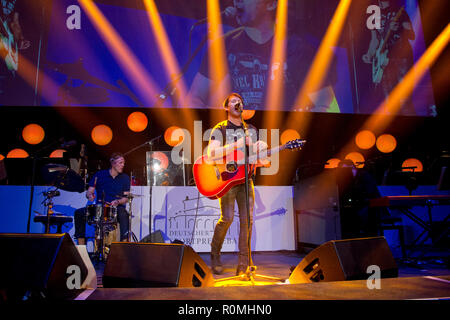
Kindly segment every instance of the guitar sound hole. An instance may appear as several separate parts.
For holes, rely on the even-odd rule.
[[[230,162],[226,164],[226,168],[227,172],[228,172],[232,173],[236,171],[238,167],[236,163],[237,162],[231,161],[233,162]]]

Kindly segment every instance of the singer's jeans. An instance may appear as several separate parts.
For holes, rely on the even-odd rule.
[[[79,238],[85,238],[86,230],[87,211],[86,208],[80,208],[75,211],[74,216],[74,220],[75,228],[74,237],[78,239]],[[124,206],[117,206],[117,217],[120,227],[120,241],[127,240],[127,233],[129,229],[129,215],[126,210]]]
[[[237,185],[231,188],[220,200],[221,216],[215,227],[213,238],[211,244],[211,251],[212,255],[219,255],[228,230],[233,221],[235,209],[235,201],[237,201],[239,213],[240,230],[239,233],[239,246],[238,265],[247,266],[248,262],[248,241],[247,234],[251,237],[251,233],[253,222],[254,196],[254,191],[253,180],[249,178],[249,203],[250,211],[250,228],[248,227],[248,223],[246,206],[245,183]]]

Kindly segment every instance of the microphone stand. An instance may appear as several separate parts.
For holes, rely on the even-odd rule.
[[[30,190],[30,194],[29,207],[27,225],[27,233],[30,233],[31,221],[31,216],[32,206],[34,195],[35,184],[36,168],[36,163],[37,159],[41,159],[38,156],[39,153],[49,148],[60,141],[56,140],[33,153],[31,156],[32,160],[32,172]]]
[[[149,226],[149,232],[150,240],[151,242],[152,224],[152,175],[149,169],[147,173],[149,178]],[[154,151],[153,150],[153,144],[162,137],[160,135],[132,149],[124,154],[124,156],[125,156],[138,149],[148,144],[150,147],[150,152]],[[130,219],[130,231],[131,229],[131,217]],[[130,233],[132,232],[129,232],[128,238],[130,238]],[[151,170],[151,165],[150,168]],[[130,205],[131,207],[131,202]]]

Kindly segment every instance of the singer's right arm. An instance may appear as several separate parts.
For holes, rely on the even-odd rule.
[[[87,191],[86,192],[86,198],[91,202],[95,200],[95,192],[97,181],[97,172],[91,179],[89,183],[89,186]]]
[[[235,151],[237,149],[241,149],[244,145],[244,137],[241,138],[235,142],[224,145],[226,146],[221,146],[220,142],[216,140],[210,140],[207,151],[208,159],[212,161],[216,161]],[[248,137],[246,137],[248,143],[246,144],[251,144],[251,139]]]

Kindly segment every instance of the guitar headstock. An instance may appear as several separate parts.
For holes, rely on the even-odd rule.
[[[294,140],[289,141],[285,144],[285,148],[288,149],[292,149],[290,150],[297,149],[301,149],[304,145],[306,142],[306,140],[304,139],[296,139]]]

